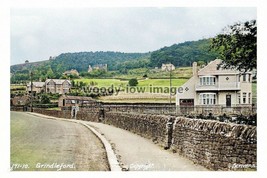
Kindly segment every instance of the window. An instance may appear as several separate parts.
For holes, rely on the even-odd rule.
[[[243,104],[246,104],[246,99],[247,95],[244,91],[243,96]]]
[[[209,105],[216,104],[216,94],[214,93],[203,93],[199,94],[199,104],[204,105]]]
[[[248,103],[251,104],[251,93],[248,93]]]
[[[238,92],[237,96],[238,100],[238,104],[241,104],[240,92],[239,94]]]
[[[215,85],[215,76],[201,76],[200,79],[200,85]]]
[[[246,81],[246,74],[243,74],[243,81]]]
[[[251,82],[251,74],[249,74],[248,77],[248,81]]]

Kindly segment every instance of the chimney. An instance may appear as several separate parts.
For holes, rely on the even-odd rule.
[[[193,76],[197,76],[197,62],[193,62],[192,67],[193,72]]]

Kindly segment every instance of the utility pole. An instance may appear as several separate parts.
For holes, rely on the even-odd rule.
[[[31,71],[30,70],[30,74],[31,88],[31,97],[30,95],[31,103],[31,108],[30,112],[33,112],[33,81],[32,80],[33,76],[33,72]]]
[[[170,101],[169,101],[171,105],[171,87],[172,87],[171,74],[172,68],[170,67],[169,71],[170,69]]]

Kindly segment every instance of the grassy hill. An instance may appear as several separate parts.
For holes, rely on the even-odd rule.
[[[34,74],[34,80],[44,80],[47,78],[61,78],[64,71],[72,69],[78,70],[83,77],[92,78],[118,78],[122,79],[137,78],[146,74],[150,78],[168,78],[169,76],[168,72],[163,73],[156,70],[151,70],[157,67],[161,67],[162,63],[172,63],[177,67],[190,67],[193,61],[200,61],[204,62],[210,61],[217,57],[219,54],[209,51],[210,39],[202,39],[204,40],[186,42],[178,44],[175,44],[169,47],[165,47],[150,53],[133,53],[111,52],[105,52],[101,51],[97,52],[88,52],[66,53],[61,54],[54,59],[36,63],[31,63],[11,66],[12,77],[10,82],[15,83],[29,81],[29,71],[32,70]],[[87,74],[88,65],[92,66],[97,64],[108,64],[108,72],[97,72],[92,75]],[[186,74],[183,78],[190,78]],[[180,70],[175,72],[184,72]]]

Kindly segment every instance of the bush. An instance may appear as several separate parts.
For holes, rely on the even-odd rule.
[[[130,79],[128,83],[130,87],[131,86],[137,86],[138,85],[138,81],[135,77],[134,79]]]
[[[44,104],[50,104],[50,100],[48,96],[46,94],[42,94],[44,95],[41,95],[41,103]]]

